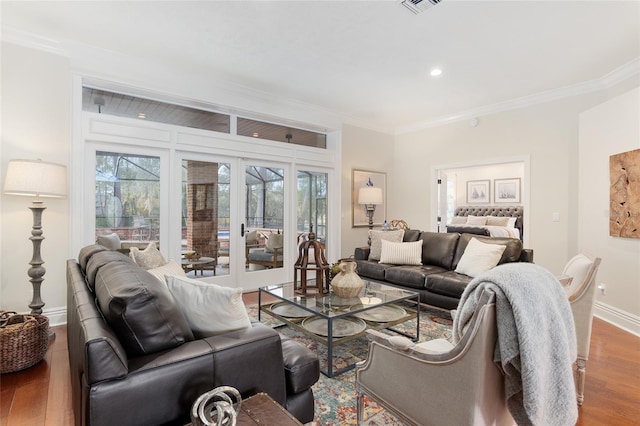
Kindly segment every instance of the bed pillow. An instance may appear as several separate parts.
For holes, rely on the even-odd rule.
[[[507,227],[509,223],[509,217],[504,217],[488,216],[487,219],[486,225],[491,226],[496,226]]]
[[[190,326],[193,333],[196,338],[208,337],[232,331],[245,329],[252,326],[242,298],[242,289],[225,287],[185,277],[175,276],[166,276],[165,280],[170,291]]]
[[[451,220],[450,224],[453,225],[462,225],[466,224],[467,220],[468,219],[464,216],[454,216]]]
[[[140,250],[136,247],[130,247],[130,256],[137,265],[146,270],[154,268],[165,265],[167,263],[164,258],[161,252],[157,248],[155,242],[151,242],[144,250]]]
[[[384,264],[405,265],[422,265],[421,261],[423,241],[421,240],[413,242],[392,242],[383,239],[381,242],[381,254],[379,262]]]
[[[180,263],[174,260],[169,260],[167,263],[161,266],[153,268],[146,270],[159,280],[162,284],[166,283],[165,279],[165,275],[176,276],[186,276],[186,274],[182,267]]]
[[[101,245],[111,250],[118,250],[122,248],[121,241],[117,233],[113,233],[108,235],[99,235],[96,240],[97,244]]]
[[[473,237],[469,242],[455,270],[455,272],[467,275],[471,277],[475,277],[497,266],[506,247],[505,245],[491,244],[484,243]]]
[[[476,216],[471,215],[467,216],[466,224],[469,225],[478,226],[482,226],[486,225],[487,220],[487,216]]]
[[[396,242],[402,242],[404,235],[404,230],[384,231],[378,231],[370,230],[369,233],[371,240],[370,252],[369,255],[368,260],[374,261],[378,261],[380,259],[382,247],[381,242],[383,239],[387,241]]]

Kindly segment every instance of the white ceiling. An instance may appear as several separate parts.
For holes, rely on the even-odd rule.
[[[71,40],[169,64],[182,63],[184,69],[206,69],[216,80],[296,100],[336,112],[347,119],[370,124],[375,128],[397,129],[486,109],[490,106],[604,79],[613,71],[632,65],[636,68],[640,57],[640,1],[466,1],[446,0],[418,15],[412,14],[397,1],[251,1],[23,2],[3,1],[1,7],[3,28],[12,28],[56,40]],[[429,76],[433,67],[442,67],[443,74],[436,78]]]

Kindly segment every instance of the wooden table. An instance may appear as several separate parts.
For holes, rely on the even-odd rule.
[[[185,257],[181,259],[181,264],[184,271],[188,272],[192,270],[195,271],[195,275],[197,276],[197,271],[200,270],[202,276],[203,274],[204,265],[215,263],[216,260],[216,259],[212,257],[201,257],[197,259],[189,259]],[[213,270],[215,276],[215,264]]]
[[[241,410],[236,421],[236,426],[302,426],[302,424],[290,413],[275,401],[267,393],[259,393],[241,401]]]

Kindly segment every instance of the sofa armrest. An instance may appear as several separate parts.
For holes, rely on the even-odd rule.
[[[520,260],[518,261],[523,262],[534,263],[534,254],[533,249],[523,249],[520,256]]]
[[[283,356],[285,369],[285,376],[288,394],[292,394],[299,393],[308,389],[319,380],[320,369],[317,355],[312,351],[298,342],[283,336],[282,341]]]
[[[357,260],[368,260],[370,251],[370,247],[366,246],[367,247],[357,247],[355,250],[354,255],[354,259]]]

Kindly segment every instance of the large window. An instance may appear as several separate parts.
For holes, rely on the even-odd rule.
[[[122,241],[159,241],[160,197],[160,157],[98,151],[96,155],[95,186],[95,214],[96,236],[116,233]]]

